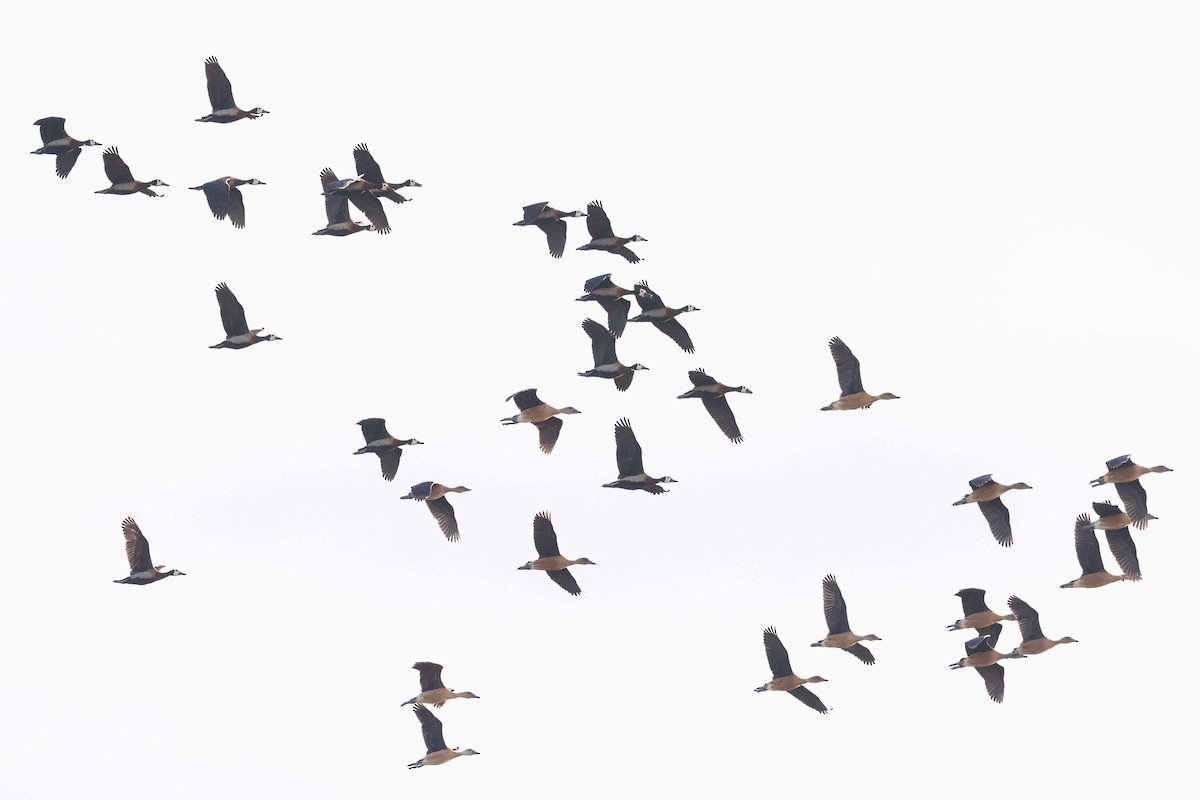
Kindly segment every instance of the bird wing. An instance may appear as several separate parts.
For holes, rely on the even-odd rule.
[[[856,643],[850,647],[844,649],[853,655],[865,664],[870,665],[875,664],[875,659],[873,655],[866,646],[860,643]]]
[[[721,431],[734,443],[739,443],[744,440],[732,411],[725,396],[702,397],[702,403]]]
[[[1128,482],[1115,484],[1116,491],[1123,504],[1133,526],[1143,530],[1148,523],[1149,517],[1146,492],[1139,479]]]
[[[777,634],[775,628],[771,627],[763,630],[763,641],[768,663],[774,678],[779,678],[789,676],[793,674],[788,653]]]
[[[572,595],[577,595],[581,594],[581,590],[577,582],[569,570],[565,569],[547,571],[546,574],[557,584]]]
[[[649,288],[647,282],[643,281],[635,284],[635,296],[640,308],[644,311],[661,309],[666,306],[659,295]]]
[[[1104,571],[1100,548],[1094,530],[1087,526],[1091,523],[1090,515],[1082,514],[1077,517],[1074,528],[1074,541],[1077,558],[1083,575],[1087,575]]]
[[[1000,664],[994,664],[987,666],[975,668],[979,675],[983,678],[986,690],[990,698],[997,703],[1002,703],[1004,694],[1004,667]]]
[[[539,422],[533,423],[539,432],[539,447],[541,451],[547,454],[551,453],[559,436],[563,422],[558,416]]]
[[[611,250],[612,252],[621,256],[626,259],[630,263],[639,263],[642,259],[626,246],[622,245]]]
[[[549,252],[554,258],[561,258],[565,250],[567,235],[567,223],[561,219],[554,220],[541,220],[536,223],[537,227],[546,234]]]
[[[713,385],[718,383],[715,379],[710,376],[702,369],[690,370],[688,374],[689,379],[695,387],[699,387]]]
[[[969,484],[972,489],[978,489],[994,482],[991,474],[986,474],[970,480]]]
[[[561,555],[550,516],[549,511],[542,511],[535,515],[534,522],[534,545],[540,558]]]
[[[548,202],[540,202],[523,207],[523,222],[528,223],[534,223],[541,212],[548,204]]]
[[[989,524],[992,534],[999,544],[1005,547],[1011,547],[1013,542],[1009,511],[999,497],[991,500],[977,504],[981,512]]]
[[[349,199],[367,218],[377,233],[385,234],[390,232],[390,226],[385,212],[379,198],[368,192],[356,192],[350,195]]]
[[[425,742],[428,754],[441,751],[447,749],[443,735],[443,723],[435,717],[432,712],[422,705],[415,704],[414,711],[421,724],[423,738]]]
[[[393,449],[379,454],[382,476],[386,481],[392,481],[396,476],[403,452],[401,448],[397,447]]]
[[[131,574],[142,572],[152,571],[154,569],[147,540],[142,533],[133,518],[129,517],[122,521],[122,529],[126,543],[126,552]]]
[[[606,288],[616,286],[610,281],[611,273],[607,273],[599,276],[594,277],[586,281],[584,285],[584,289],[586,293],[591,293],[601,288]],[[528,215],[528,209],[533,207],[525,207]],[[539,204],[540,207],[546,204]]]
[[[838,337],[833,337],[828,344],[836,367],[842,396],[863,392],[861,377],[860,363],[845,343]]]
[[[460,537],[454,510],[445,496],[433,500],[428,500],[426,503],[431,513],[437,521],[442,532],[447,539],[452,542],[457,542]]]
[[[592,239],[614,238],[613,232],[610,221],[600,201],[596,200],[589,203],[587,207],[587,227]]]
[[[847,605],[834,575],[827,575],[822,581],[823,603],[824,613],[830,636],[839,633],[849,632]]]
[[[39,126],[39,131],[44,145],[48,145],[51,143],[68,137],[65,128],[65,118],[59,117],[47,117],[37,120],[34,124]]]
[[[618,391],[624,392],[630,387],[635,373],[631,370],[628,370],[614,379],[614,384]]]
[[[203,191],[213,216],[218,219],[225,219],[230,209],[230,195],[233,190],[224,180],[209,181],[201,187]]]
[[[688,332],[676,318],[653,322],[655,327],[670,338],[686,352],[689,353],[694,353],[694,346]]]
[[[1015,595],[1008,598],[1008,606],[1017,619],[1023,642],[1039,639],[1043,637],[1038,613],[1028,604]]]
[[[1114,516],[1122,513],[1120,508],[1108,501],[1102,502],[1093,502],[1092,505],[1094,511],[1101,517]]]
[[[225,283],[219,283],[215,290],[220,309],[222,323],[228,337],[243,335],[249,332],[243,307],[229,288]]]
[[[602,325],[589,318],[583,321],[582,326],[591,339],[594,365],[597,368],[617,361],[614,336]]]
[[[964,617],[969,616],[972,614],[987,610],[987,606],[984,599],[985,595],[985,590],[973,588],[960,590],[957,595],[961,597]]]
[[[619,478],[641,475],[644,471],[642,459],[642,450],[627,418],[622,418],[615,425],[616,454]]]
[[[245,211],[242,192],[237,188],[231,186],[228,190],[228,214],[234,227],[241,229],[245,227]]]
[[[1124,527],[1117,529],[1109,530],[1105,532],[1111,552],[1124,574],[1133,580],[1141,580],[1142,576],[1135,545],[1128,527]]]
[[[804,686],[800,686],[788,691],[788,693],[795,697],[811,708],[823,714],[828,713],[828,709],[820,699],[812,692]]]
[[[110,147],[104,151],[102,156],[106,175],[112,184],[130,183],[134,181],[131,171],[120,156],[116,147]]]
[[[537,396],[535,387],[530,389],[522,390],[509,396],[506,401],[510,400],[514,402],[520,411],[524,411],[544,404]]]
[[[432,481],[426,481],[410,487],[410,495],[409,499],[421,500],[422,501],[426,500],[431,492],[434,485]]]
[[[445,688],[441,677],[443,665],[431,662],[418,662],[413,664],[413,668],[419,672],[421,692],[424,692],[442,688]]]
[[[359,143],[353,151],[356,173],[371,183],[380,184],[385,183],[380,167],[369,151],[366,143]]]
[[[211,56],[205,60],[205,69],[208,93],[213,112],[235,107],[231,84],[223,69],[219,64],[217,58]]]
[[[389,437],[385,424],[385,419],[381,418],[367,418],[356,423],[361,427],[364,438],[366,444]]]
[[[981,635],[974,638],[968,644],[968,653],[973,652],[979,652],[989,650],[994,650],[998,643],[998,639],[1003,627],[998,621],[997,623],[979,630]],[[971,642],[978,642],[975,647],[974,650],[969,646]]]
[[[1106,466],[1110,471],[1131,462],[1130,454],[1125,454],[1114,458],[1106,462]]]
[[[620,338],[625,327],[631,306],[630,301],[624,298],[601,297],[596,300],[606,311],[608,316],[608,327],[614,338]]]
[[[61,178],[65,179],[69,174],[82,152],[82,148],[78,148],[59,154],[56,158],[56,174]]]

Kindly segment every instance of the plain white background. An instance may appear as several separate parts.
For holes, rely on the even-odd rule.
[[[153,4],[21,8],[0,61],[10,81],[1,140],[7,178],[0,277],[6,553],[0,565],[0,796],[7,798],[382,798],[424,793],[459,799],[518,785],[528,797],[611,797],[615,791],[711,797],[772,791],[925,793],[929,797],[1163,792],[1189,775],[1177,726],[1196,712],[1187,614],[1197,549],[1185,497],[1195,471],[1197,130],[1195,17],[1185,5],[884,3],[655,7],[614,3],[395,5],[276,10],[212,2],[182,25]],[[1125,453],[1177,471],[1143,479],[1157,523],[1135,535],[1146,580],[1087,591],[1057,588],[1077,576],[1072,519],[1115,491],[1088,487],[1108,458]],[[691,357],[649,326],[629,324],[617,354],[646,365],[627,394],[576,373],[592,366],[582,318],[605,319],[597,304],[574,302],[587,278],[606,272],[628,289],[644,278],[671,306],[700,306],[682,319],[697,345]],[[1015,593],[1040,610],[1046,635],[1081,641],[1008,666],[1005,704],[990,703],[978,676],[946,668],[963,655],[958,588],[983,587],[996,611]],[[391,236],[310,237],[325,222],[317,175],[323,166],[349,177],[357,142],[367,142],[389,178],[422,181],[405,206],[387,205]],[[570,220],[567,257],[551,260],[540,231],[510,226],[533,201],[571,211],[599,198],[619,235],[643,234],[642,264],[574,248],[587,241],[585,220]],[[99,148],[89,148],[62,182],[30,122],[64,115],[69,134],[117,146],[137,178],[168,181],[164,199],[106,196]],[[448,743],[483,753],[436,769],[404,770],[425,752],[416,718],[399,704],[418,692],[414,660],[444,663],[447,685],[482,696],[440,709]],[[839,576],[854,631],[879,634],[875,666],[807,645],[825,635],[819,580]],[[799,675],[824,675],[825,717],[784,696],[751,692],[770,678],[760,638],[775,624]],[[576,406],[551,457],[538,452],[532,426],[501,427],[509,394],[533,385],[548,403]],[[612,424],[630,417],[651,473],[678,479],[662,497],[600,488],[616,476]],[[977,509],[951,506],[981,472],[1035,488],[1008,496],[1016,546],[997,547]],[[575,569],[580,598],[518,567],[533,556],[532,518],[550,509],[564,554],[598,562]],[[819,413],[838,393],[827,340],[837,334],[859,355],[867,390],[902,396],[863,412]],[[677,400],[693,367],[755,392],[729,398],[747,441],[729,444],[696,401]],[[244,303],[249,323],[284,337],[240,352],[206,349],[224,337],[212,288],[224,280]],[[113,585],[127,573],[120,522],[135,516],[160,563],[188,573],[148,587]],[[383,482],[354,422],[373,415],[426,445],[406,451],[395,483]],[[240,105],[271,110],[262,120],[208,126],[203,62],[218,55]],[[424,507],[397,498],[425,479],[473,488],[453,497],[463,541],[449,545]],[[268,182],[244,188],[248,228],[213,220],[196,185],[226,174]]]

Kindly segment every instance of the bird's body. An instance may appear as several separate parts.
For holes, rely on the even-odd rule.
[[[1059,639],[1048,639],[1043,635],[1038,614],[1034,609],[1018,597],[1014,595],[1009,597],[1008,602],[1010,608],[1016,617],[1022,636],[1022,643],[1011,652],[1027,656],[1044,653],[1060,644],[1073,643],[1078,641],[1070,637],[1063,637]]]
[[[523,423],[531,423],[539,430],[539,448],[548,455],[552,452],[561,430],[563,422],[556,415],[563,414],[576,414],[581,413],[573,407],[557,408],[543,402],[536,396],[536,389],[526,389],[509,396],[506,401],[513,400],[519,409],[519,414],[500,420],[502,424],[509,425]]]
[[[444,536],[451,542],[457,542],[460,538],[459,529],[454,510],[450,504],[446,495],[450,493],[458,493],[472,491],[464,486],[449,487],[441,484],[427,481],[411,487],[410,493],[400,498],[424,501],[437,522]]]
[[[732,387],[722,384],[706,374],[703,368],[689,371],[688,376],[693,385],[692,389],[678,396],[678,399],[699,398],[722,433],[735,444],[744,440],[725,395],[731,392],[752,394],[751,390],[743,386]]]
[[[370,223],[370,229],[377,233],[384,234],[390,233],[390,224],[379,198],[376,193],[388,188],[387,184],[381,184],[369,181],[362,178],[338,179],[332,170],[326,166],[320,174],[326,203],[327,216],[333,225],[333,212],[344,208],[344,206],[331,206],[332,202],[339,200],[352,203],[365,215]]]
[[[449,700],[458,698],[473,699],[479,699],[477,695],[469,691],[459,692],[446,688],[441,677],[443,666],[432,662],[416,662],[411,667],[419,672],[421,692],[400,705],[417,704],[425,704],[440,708]]]
[[[219,283],[215,290],[220,310],[222,322],[227,336],[225,340],[209,347],[212,349],[242,349],[263,341],[277,341],[282,339],[273,333],[265,336],[258,335],[265,329],[249,329],[243,307],[225,283]]]
[[[995,482],[989,474],[969,480],[972,491],[959,500],[954,502],[952,506],[976,503],[987,521],[994,537],[1001,546],[1010,547],[1013,543],[1012,531],[1009,511],[1000,499],[1001,495],[1010,490],[1032,489],[1032,487],[1022,482],[1007,485]]]
[[[773,691],[787,692],[823,715],[830,710],[825,705],[811,690],[805,688],[805,684],[823,682],[827,680],[820,676],[801,678],[793,673],[788,654],[777,634],[774,627],[764,629],[763,638],[767,658],[773,677],[772,681],[755,689],[756,692]]]
[[[581,326],[591,339],[594,368],[577,374],[586,377],[595,377],[613,380],[618,391],[626,391],[632,383],[634,371],[649,369],[639,363],[627,366],[620,362],[616,355],[615,336],[603,326],[591,319],[585,319]]]
[[[1016,616],[1012,614],[999,615],[986,606],[985,599],[985,590],[974,588],[965,588],[955,594],[961,598],[964,617],[949,626],[947,630],[956,630],[973,628],[981,634],[995,624],[1003,620],[1016,621]]]
[[[172,576],[182,576],[186,574],[176,569],[167,570],[163,567],[153,565],[147,541],[134,519],[128,516],[121,525],[126,544],[126,554],[130,569],[130,576],[114,581],[116,583],[138,585],[145,585]]]
[[[623,296],[634,294],[632,290],[625,289],[614,284],[609,273],[589,279],[584,286],[585,294],[576,301],[597,301],[606,312],[608,319],[608,328],[614,338],[620,338],[626,325],[631,305]]]
[[[989,696],[995,703],[1002,703],[1004,694],[1004,667],[998,663],[1005,659],[1027,657],[1017,652],[1002,653],[994,649],[1002,628],[998,622],[984,630],[982,635],[965,642],[967,656],[950,665],[950,669],[974,668],[983,679]]]
[[[112,185],[106,189],[98,190],[94,193],[121,195],[126,195],[142,193],[152,197],[162,197],[154,191],[152,187],[165,187],[170,186],[158,178],[148,182],[135,180],[129,168],[120,156],[116,147],[110,147],[103,152],[103,161],[106,174]]]
[[[859,635],[852,632],[849,627],[847,607],[835,576],[827,575],[823,580],[822,585],[824,613],[828,629],[828,635],[820,641],[813,643],[811,647],[820,647],[844,649],[866,664],[871,665],[875,663],[874,655],[860,642],[867,641],[881,641],[875,634]]]
[[[401,459],[403,446],[419,445],[424,444],[416,439],[401,440],[389,434],[386,429],[385,420],[381,418],[370,418],[359,421],[366,444],[354,452],[354,454],[377,454],[380,460],[382,475],[385,480],[390,481],[394,479]]]
[[[245,227],[245,210],[242,193],[237,187],[243,185],[265,185],[265,182],[255,178],[245,180],[230,176],[226,176],[208,182],[199,186],[189,187],[190,189],[203,191],[213,216],[221,221],[228,216],[233,226],[240,229]]]
[[[239,109],[234,100],[230,81],[216,58],[210,56],[205,61],[205,69],[208,95],[212,109],[211,113],[195,120],[201,122],[226,123],[234,122],[244,118],[255,119],[270,112],[258,107],[248,110]]]
[[[650,322],[659,330],[673,340],[680,348],[689,353],[694,352],[694,346],[688,332],[676,318],[681,314],[701,310],[693,305],[689,305],[679,308],[671,308],[666,306],[659,295],[651,290],[644,280],[636,285],[635,297],[643,313],[627,320],[631,322]]]
[[[338,195],[328,195],[324,197],[327,217],[327,226],[320,230],[316,231],[311,235],[328,235],[341,237],[366,230],[374,230],[372,225],[351,220],[349,213],[349,201],[347,197]],[[330,168],[326,168],[319,174],[323,194],[327,182],[337,182],[336,176]]]
[[[394,190],[398,188],[415,187],[419,188],[423,185],[410,178],[401,183],[388,182],[383,178],[381,169],[365,143],[360,143],[354,148],[353,155],[355,161],[356,171],[362,178],[379,187],[368,190],[377,197],[388,199],[398,204],[408,202],[408,198],[403,197]]]
[[[78,140],[68,135],[65,130],[65,117],[45,117],[32,123],[39,127],[43,146],[30,154],[47,154],[56,156],[56,174],[61,178],[65,179],[73,168],[84,146],[101,146],[96,140]]]
[[[836,365],[841,392],[840,398],[820,410],[852,410],[870,408],[873,403],[880,400],[901,399],[888,391],[879,395],[870,394],[863,389],[860,364],[858,360],[840,338],[834,337],[829,343],[831,353]]]
[[[512,224],[516,226],[537,226],[546,236],[550,255],[555,258],[561,258],[565,250],[567,226],[565,218],[584,217],[588,215],[581,211],[564,212],[553,208],[545,202],[528,205],[523,208],[523,219]]]
[[[615,425],[616,453],[619,476],[618,480],[604,484],[604,488],[619,488],[631,490],[643,490],[656,495],[669,491],[658,484],[676,482],[670,475],[655,479],[644,472],[641,449],[628,419],[622,418]]]
[[[1164,466],[1144,467],[1133,462],[1127,453],[1105,462],[1109,471],[1090,482],[1093,487],[1109,484],[1114,484],[1119,497],[1124,505],[1132,525],[1139,529],[1144,529],[1152,519],[1158,519],[1148,513],[1146,492],[1139,479],[1142,476],[1151,473],[1172,472],[1171,468]]]
[[[529,561],[517,570],[544,570],[552,580],[571,595],[581,595],[581,589],[567,568],[574,565],[592,565],[596,563],[587,558],[569,559],[561,555],[557,541],[557,537],[548,511],[543,511],[534,516],[534,542],[539,559]]]
[[[427,750],[426,756],[408,765],[409,769],[443,764],[462,756],[478,755],[479,753],[472,749],[461,750],[448,748],[444,740],[441,721],[436,718],[424,705],[416,704],[413,709],[422,727],[422,732]]]
[[[592,238],[590,242],[575,249],[580,250],[599,250],[616,254],[621,256],[631,263],[637,263],[642,260],[625,245],[634,242],[648,241],[636,233],[633,237],[619,237],[614,235],[611,223],[599,200],[590,203],[587,207],[587,227]]]

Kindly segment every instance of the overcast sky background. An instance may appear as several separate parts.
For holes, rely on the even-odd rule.
[[[0,276],[7,532],[0,570],[0,796],[7,798],[292,798],[474,797],[515,786],[532,798],[654,792],[701,797],[780,790],[994,796],[1030,788],[1103,797],[1178,786],[1191,775],[1178,725],[1197,711],[1187,619],[1198,547],[1185,500],[1196,469],[1198,126],[1196,16],[1183,4],[1018,3],[996,8],[945,2],[649,7],[615,0],[605,4],[446,4],[268,8],[215,2],[181,23],[161,4],[21,6],[0,63],[11,76],[1,137],[8,181]],[[1087,484],[1121,453],[1177,471],[1143,479],[1157,522],[1135,536],[1146,580],[1093,590],[1058,589],[1077,575],[1072,520],[1115,491]],[[629,324],[617,354],[646,365],[627,393],[575,373],[593,366],[583,318],[605,319],[598,304],[574,302],[586,279],[606,272],[627,289],[643,278],[673,307],[691,303],[692,356],[649,326]],[[995,706],[974,671],[949,672],[970,634],[951,632],[962,587],[982,587],[997,612],[1014,593],[1039,609],[1046,634],[1080,641],[1008,666],[1006,701]],[[422,181],[405,206],[387,205],[391,236],[310,237],[325,221],[317,174],[326,165],[348,178],[357,142],[366,142],[389,178]],[[570,220],[567,256],[551,260],[540,231],[510,226],[532,202],[579,210],[601,198],[619,235],[642,234],[641,264],[574,248],[587,242],[585,220]],[[64,115],[68,134],[117,146],[137,179],[165,179],[164,198],[102,196],[101,148],[88,148],[63,182],[30,122]],[[481,695],[438,709],[449,745],[479,749],[481,757],[406,773],[425,748],[407,699],[418,692],[416,660],[444,663],[447,686]],[[807,647],[825,634],[819,581],[837,574],[855,632],[879,634],[872,668],[841,652]],[[771,678],[760,637],[776,625],[798,675],[823,675],[824,717],[786,696],[751,691]],[[576,406],[551,457],[538,452],[533,426],[502,427],[507,395],[530,386],[550,404]],[[982,472],[1035,488],[1008,496],[1016,546],[999,548],[978,509],[950,507]],[[629,416],[651,473],[678,479],[662,497],[600,488],[617,477],[612,428]],[[517,566],[534,557],[532,519],[549,509],[565,555],[598,563],[575,568],[580,598]],[[820,413],[839,392],[827,341],[836,334],[860,357],[866,390],[902,396],[862,412]],[[692,367],[755,393],[729,397],[746,442],[731,445],[695,400],[678,400]],[[206,349],[224,337],[212,288],[223,280],[244,304],[249,323],[284,338],[237,352]],[[135,517],[160,563],[188,574],[144,587],[111,584],[127,574],[120,520]],[[354,423],[371,416],[427,444],[406,450],[395,483],[384,482]],[[203,60],[218,56],[241,107],[267,107],[263,120],[208,125]],[[463,540],[447,544],[427,510],[398,497],[426,479],[473,489],[453,497]],[[246,230],[213,220],[196,185],[225,174],[267,181],[245,188]],[[1010,623],[1000,648],[1019,643]]]

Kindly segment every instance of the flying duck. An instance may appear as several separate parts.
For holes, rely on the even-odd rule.
[[[379,199],[374,192],[388,188],[386,184],[380,184],[360,178],[338,179],[332,170],[326,166],[320,174],[323,187],[323,193],[327,201],[327,215],[330,214],[329,199],[334,198],[349,199],[368,219],[374,232],[386,235],[391,230],[386,214]]]
[[[1090,485],[1094,487],[1106,484],[1115,484],[1118,495],[1122,501],[1134,527],[1144,529],[1150,520],[1156,518],[1150,515],[1147,508],[1147,495],[1139,480],[1140,477],[1149,473],[1161,473],[1174,471],[1165,466],[1144,467],[1133,462],[1127,453],[1105,462],[1108,470],[1105,474],[1091,481]]]
[[[953,503],[952,506],[976,503],[987,521],[994,537],[1001,546],[1010,547],[1013,543],[1012,531],[1009,512],[999,496],[1011,489],[1031,489],[1032,487],[1022,482],[1006,485],[993,481],[991,473],[969,480],[972,491]]]
[[[212,349],[241,349],[263,341],[276,341],[282,339],[274,334],[258,336],[264,329],[249,329],[246,320],[244,308],[226,284],[221,283],[216,286],[215,291],[219,305],[223,326],[227,335],[225,340],[209,347]]]
[[[778,636],[774,627],[769,627],[763,630],[763,641],[769,666],[774,680],[755,689],[755,692],[774,691],[785,691],[805,704],[822,714],[826,714],[829,710],[815,694],[803,685],[808,683],[827,682],[825,678],[818,676],[800,678],[793,673],[788,653]]]
[[[615,337],[603,326],[591,319],[585,319],[581,325],[591,339],[594,368],[577,374],[586,377],[595,377],[613,380],[617,389],[622,392],[627,390],[632,383],[634,371],[649,369],[638,362],[628,367],[618,360],[616,353]]]
[[[752,393],[746,386],[731,387],[718,382],[713,378],[707,375],[703,369],[694,369],[687,374],[694,388],[680,395],[676,399],[701,398],[704,406],[721,431],[734,443],[742,442],[743,438],[728,402],[724,395],[731,392]]]
[[[985,590],[976,588],[967,588],[954,593],[961,598],[964,617],[951,625],[947,626],[947,630],[956,630],[973,628],[980,634],[996,623],[1004,620],[1015,621],[1015,614],[998,615],[987,606],[985,600]]]
[[[153,565],[147,540],[132,517],[128,517],[121,522],[126,544],[126,553],[130,569],[130,576],[113,582],[124,584],[145,585],[172,576],[181,576],[186,574],[176,569],[165,571],[165,567]]]
[[[542,511],[534,516],[534,542],[539,558],[528,562],[517,570],[543,570],[553,581],[570,594],[576,596],[581,594],[581,589],[567,567],[574,565],[592,565],[596,563],[587,558],[568,559],[561,555],[555,531],[548,511]]]
[[[559,436],[563,423],[556,415],[561,414],[575,414],[582,413],[573,407],[556,408],[541,401],[536,394],[536,389],[526,389],[509,396],[506,401],[513,400],[521,413],[502,419],[501,424],[510,425],[527,422],[532,424],[537,428],[539,435],[539,447],[546,455],[551,453]]]
[[[872,666],[875,662],[874,655],[860,642],[865,641],[881,641],[879,637],[873,634],[861,636],[851,632],[848,622],[847,607],[836,579],[833,575],[828,575],[823,579],[822,586],[824,613],[829,632],[825,638],[810,645],[814,647],[837,648],[846,650],[865,664]]]
[[[398,194],[395,189],[399,188],[412,187],[419,188],[423,185],[410,178],[401,183],[392,183],[384,180],[380,167],[369,151],[366,143],[358,143],[353,152],[357,173],[369,182],[380,185],[381,187],[370,191],[374,196],[385,198],[397,203],[408,202],[408,199]]]
[[[820,410],[850,410],[868,408],[876,401],[882,400],[901,399],[892,393],[884,393],[877,396],[866,392],[863,388],[859,361],[840,338],[835,337],[829,341],[830,350],[836,365],[841,392],[841,397]]]
[[[205,61],[205,69],[209,99],[212,107],[212,113],[196,120],[200,122],[229,123],[245,118],[256,119],[269,112],[262,108],[256,107],[248,111],[238,108],[235,103],[230,82],[216,57],[209,56]]]
[[[459,493],[472,491],[468,488],[463,486],[450,487],[437,483],[428,481],[412,486],[409,494],[405,495],[400,499],[411,499],[425,502],[447,540],[451,542],[457,542],[460,538],[458,525],[453,508],[450,504],[446,495],[452,492]]]
[[[370,418],[359,421],[366,444],[354,452],[354,454],[366,454],[373,453],[379,456],[383,478],[388,481],[392,481],[396,475],[403,451],[401,446],[422,445],[423,443],[415,439],[399,440],[387,432],[384,418]]]
[[[56,156],[56,174],[64,180],[69,174],[76,162],[83,146],[101,146],[99,142],[92,140],[77,140],[65,133],[65,117],[46,117],[36,121],[32,124],[39,126],[43,146],[30,154],[48,154]]]
[[[614,338],[621,338],[630,310],[630,302],[622,297],[635,292],[615,285],[610,279],[611,273],[595,277],[586,281],[584,286],[586,294],[578,298],[577,301],[597,301],[608,314],[608,327]]]
[[[582,211],[565,212],[552,208],[545,202],[533,204],[523,207],[523,220],[513,223],[514,226],[536,226],[546,235],[550,255],[555,258],[561,258],[565,250],[567,226],[564,218],[588,216]]]
[[[414,705],[414,711],[421,724],[423,737],[427,748],[427,755],[419,760],[408,765],[409,769],[443,764],[460,756],[466,756],[479,755],[477,751],[470,749],[461,750],[448,748],[445,743],[442,730],[443,724],[424,705]]]
[[[990,698],[997,703],[1002,703],[1004,694],[1004,668],[999,662],[1005,659],[1027,657],[1014,651],[1006,654],[998,652],[994,649],[1003,626],[996,622],[984,630],[981,635],[965,642],[967,656],[950,665],[950,669],[960,669],[973,666],[984,681],[986,690]]]
[[[618,480],[604,484],[604,488],[619,488],[633,490],[641,489],[655,495],[669,491],[658,484],[678,482],[669,476],[653,478],[644,472],[641,448],[627,418],[621,418],[615,425],[616,454],[619,476]]]
[[[203,191],[213,215],[218,221],[229,217],[234,227],[240,229],[245,227],[245,211],[242,194],[236,187],[243,185],[266,185],[263,181],[256,178],[245,180],[230,176],[226,176],[208,182],[199,186],[189,187],[190,189]]]
[[[587,207],[587,227],[592,240],[576,250],[600,250],[620,255],[631,263],[638,263],[641,259],[624,245],[633,242],[643,242],[648,240],[636,234],[631,237],[618,237],[614,235],[610,221],[599,200],[590,203]]]
[[[327,217],[327,226],[320,230],[316,231],[311,235],[329,235],[341,237],[365,230],[374,230],[372,225],[350,220],[349,207],[349,201],[346,196],[328,195],[324,197]],[[327,182],[337,182],[336,175],[327,167],[319,174],[323,193]]]
[[[1060,588],[1096,588],[1121,580],[1141,581],[1142,575],[1135,545],[1128,526],[1119,526],[1115,523],[1128,520],[1127,515],[1111,503],[1093,503],[1093,508],[1101,515],[1098,521],[1092,521],[1088,514],[1081,514],[1076,519],[1074,533],[1076,554],[1082,570],[1082,576]],[[1113,575],[1105,571],[1095,533],[1097,528],[1105,531],[1110,550],[1122,571],[1123,575]]]
[[[441,677],[443,665],[430,662],[416,662],[411,667],[419,672],[421,693],[400,705],[417,704],[430,704],[438,708],[442,707],[448,700],[457,698],[474,699],[481,699],[472,692],[456,692],[445,687]]]
[[[110,147],[103,152],[102,157],[106,174],[112,185],[106,189],[98,190],[94,193],[121,195],[127,195],[141,193],[154,197],[161,197],[158,193],[154,192],[152,187],[165,187],[170,186],[158,178],[148,182],[135,180],[129,168],[120,156],[116,147]]]
[[[1008,598],[1008,605],[1015,615],[1022,635],[1022,643],[1013,650],[1013,654],[1032,655],[1041,654],[1060,644],[1078,642],[1070,636],[1055,640],[1044,637],[1040,625],[1038,613],[1030,606],[1015,595]]]
[[[692,304],[681,308],[670,308],[666,306],[659,295],[651,290],[646,282],[642,281],[635,285],[636,289],[635,297],[643,313],[629,319],[629,322],[650,322],[659,330],[670,338],[687,353],[694,353],[694,346],[689,335],[676,317],[683,313],[701,310]]]

